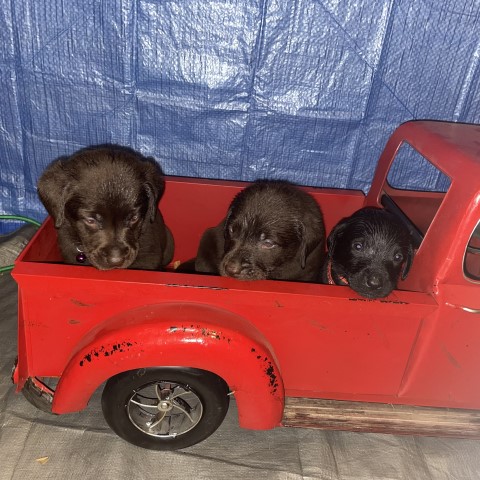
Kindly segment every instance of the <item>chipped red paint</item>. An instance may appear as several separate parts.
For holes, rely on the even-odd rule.
[[[96,359],[102,356],[107,357],[111,356],[117,353],[122,353],[133,347],[136,342],[122,341],[124,342],[115,343],[111,345],[105,346],[103,345],[85,354],[85,356],[80,360],[79,365],[81,367],[90,363]]]
[[[228,289],[220,287],[212,286],[195,285],[183,284],[175,284],[172,283],[164,285],[167,287],[188,288],[202,289],[219,290],[226,290]]]
[[[82,307],[89,307],[92,306],[87,303],[84,303],[76,299],[72,298],[70,301],[75,305]]]
[[[284,392],[282,380],[278,378],[273,389],[272,379],[278,370],[277,361],[267,341],[257,329],[243,318],[230,312],[209,306],[187,303],[169,302],[161,304],[143,306],[122,312],[108,319],[89,332],[88,341],[77,347],[75,355],[69,359],[55,391],[52,408],[53,413],[65,413],[79,410],[85,407],[93,391],[106,380],[112,376],[123,371],[159,366],[185,366],[211,371],[224,379],[235,393],[238,406],[240,425],[249,428],[272,428],[279,425],[282,417]],[[262,359],[261,364],[249,354],[252,344]],[[172,319],[179,321],[178,325],[172,325]]]

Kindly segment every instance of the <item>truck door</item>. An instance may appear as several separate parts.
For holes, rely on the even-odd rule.
[[[474,229],[468,241],[461,246],[465,255],[458,255],[458,263],[453,268],[454,272],[439,285],[438,303],[439,302],[438,316],[425,325],[417,364],[411,371],[402,391],[401,396],[419,399],[430,405],[480,409],[480,384],[478,380],[480,363],[480,221]]]

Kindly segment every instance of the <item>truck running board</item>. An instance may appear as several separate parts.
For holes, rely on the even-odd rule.
[[[316,428],[328,430],[342,430],[362,432],[387,433],[401,435],[444,436],[463,438],[480,438],[480,410],[475,410],[423,407],[376,403],[356,402],[289,397],[285,399],[285,406],[282,424],[288,427]]]

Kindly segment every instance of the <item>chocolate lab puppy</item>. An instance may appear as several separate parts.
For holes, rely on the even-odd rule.
[[[218,226],[208,229],[202,237],[195,263],[196,272],[214,273],[242,280],[255,280],[268,279],[314,281],[324,256],[325,244],[325,233],[322,213],[314,198],[299,188],[287,182],[260,180],[238,193],[231,204],[226,217]]]
[[[373,207],[366,207],[359,210],[349,217],[343,219],[334,228],[327,239],[328,251],[321,273],[321,282],[340,285],[348,285],[363,297],[370,298],[380,298],[388,296],[396,286],[399,278],[405,279],[413,262],[413,247],[411,235],[406,227],[394,214],[382,209]]]
[[[173,254],[173,239],[157,206],[164,189],[164,179],[161,169],[152,158],[147,158],[130,149],[114,145],[102,145],[83,149],[68,157],[63,157],[51,163],[42,174],[38,183],[38,193],[49,214],[53,217],[58,233],[59,247],[66,263],[91,265],[101,270],[121,268],[156,269],[169,263]]]

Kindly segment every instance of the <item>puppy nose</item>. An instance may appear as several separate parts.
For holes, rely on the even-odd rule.
[[[225,264],[225,272],[226,272],[228,276],[234,277],[241,273],[243,267],[244,267],[241,262],[235,261],[230,261]]]
[[[106,259],[109,265],[113,267],[120,265],[124,262],[125,258],[124,253],[118,248],[113,248],[106,254]]]
[[[373,275],[369,277],[368,277],[366,281],[367,286],[372,289],[379,289],[381,286],[381,280],[379,276],[377,275]]]

